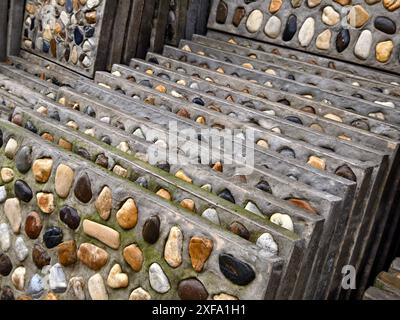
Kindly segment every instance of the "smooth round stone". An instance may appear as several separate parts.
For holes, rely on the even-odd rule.
[[[181,300],[207,300],[208,294],[207,290],[204,286],[198,279],[193,278],[191,279],[187,279],[180,282],[178,286],[178,294]]]
[[[233,283],[240,286],[244,286],[249,284],[254,280],[256,275],[254,271],[250,265],[240,260],[229,254],[223,253],[219,255],[219,266],[222,273],[225,277]]]
[[[67,288],[67,282],[66,277],[61,265],[57,263],[58,264],[56,264],[50,268],[49,277],[49,285],[51,290],[55,293],[56,293],[60,294],[65,292]]]
[[[2,301],[11,301],[15,300],[15,299],[13,291],[9,286],[4,286],[1,292],[0,299]]]
[[[115,264],[110,271],[110,272],[107,279],[107,284],[110,288],[115,289],[125,288],[127,287],[129,283],[129,279],[127,274],[123,273],[122,270],[121,266],[119,264]]]
[[[235,200],[232,194],[228,189],[225,189],[219,193],[218,196],[230,202],[235,203]]]
[[[346,29],[342,28],[338,33],[337,35],[336,42],[336,48],[339,53],[343,52],[348,46],[350,42],[350,33],[348,29]]]
[[[258,246],[264,251],[262,252],[268,253],[268,255],[273,256],[278,254],[278,246],[271,235],[272,234],[266,233],[264,233],[257,239],[256,244]]]
[[[107,262],[108,260],[108,252],[92,244],[86,243],[84,243],[79,246],[78,254],[77,254],[80,261],[88,267],[93,270],[96,271],[100,270]]]
[[[79,27],[75,27],[74,32],[74,40],[75,42],[78,46],[82,44],[84,37],[82,32]]]
[[[146,221],[143,226],[142,233],[143,238],[146,242],[150,244],[154,244],[158,241],[160,234],[160,224],[161,224],[160,220],[158,216],[153,216],[146,220]]]
[[[39,214],[35,212],[30,212],[26,218],[25,223],[25,232],[30,239],[37,239],[39,236],[43,226]]]
[[[323,10],[322,17],[322,21],[327,25],[332,26],[337,24],[340,20],[340,14],[331,6],[326,6]]]
[[[69,280],[69,290],[71,293],[76,299],[81,301],[86,300],[85,292],[84,290],[85,282],[83,278],[81,277],[74,277]]]
[[[288,19],[282,36],[282,40],[286,42],[292,40],[297,30],[297,16],[293,15],[290,15]]]
[[[307,5],[311,8],[313,8],[317,6],[321,3],[321,0],[307,0]]]
[[[216,16],[216,22],[220,24],[225,24],[227,18],[228,12],[228,6],[224,1],[220,0],[220,1],[217,7]]]
[[[305,20],[299,31],[298,38],[301,46],[306,47],[310,44],[313,38],[315,31],[315,20],[311,17],[310,17]]]
[[[42,277],[38,274],[35,274],[30,280],[27,292],[35,299],[39,299],[43,294],[45,289]]]
[[[52,214],[53,213],[55,209],[54,198],[53,194],[49,193],[43,193],[41,192],[36,195],[37,200],[37,204],[40,209],[43,213],[50,214]]]
[[[375,28],[387,34],[395,34],[396,32],[396,25],[394,21],[387,17],[381,16],[380,16],[375,19],[374,24]]]
[[[236,27],[238,27],[240,24],[242,20],[245,16],[246,14],[246,10],[242,7],[237,7],[235,10],[235,12],[232,19],[232,24]]]
[[[33,162],[32,155],[32,151],[30,147],[26,146],[23,146],[18,152],[15,159],[16,167],[20,173],[25,174],[31,169],[32,163]]]
[[[261,212],[257,206],[257,205],[250,201],[246,204],[245,208],[246,210],[258,215],[263,216],[262,212]]]
[[[288,147],[284,147],[279,150],[279,153],[286,157],[291,158],[296,158],[295,152],[290,148]]]
[[[358,39],[354,48],[354,54],[359,58],[363,60],[367,59],[369,57],[372,45],[373,38],[372,35],[371,31],[367,30],[363,30],[365,31],[362,31],[359,38]]]
[[[2,182],[6,184],[9,183],[14,180],[15,175],[13,170],[9,168],[2,168],[0,172]]]
[[[4,223],[0,224],[0,249],[4,252],[8,251],[11,245],[11,238],[10,231],[9,227],[7,223]]]
[[[14,185],[14,192],[17,198],[22,201],[27,203],[31,201],[33,197],[33,193],[31,189],[27,183],[21,180],[17,180]]]
[[[95,203],[95,207],[96,207],[98,213],[103,220],[108,220],[111,214],[112,206],[112,192],[110,188],[106,186],[102,189],[102,190],[97,199]]]
[[[301,208],[306,211],[315,214],[317,214],[317,211],[311,206],[309,202],[301,199],[291,198],[293,199],[289,199],[289,203],[290,203],[295,206]]]
[[[385,8],[389,11],[394,11],[400,8],[400,0],[383,0],[383,4]]]
[[[17,234],[19,233],[22,221],[22,213],[20,203],[18,199],[16,198],[6,199],[4,206],[4,213],[8,220],[10,224],[12,231]]]
[[[43,240],[47,248],[51,249],[57,246],[61,243],[63,238],[63,234],[62,230],[58,227],[49,227],[45,232],[43,236]]]
[[[18,146],[18,144],[16,140],[12,138],[10,138],[7,143],[4,152],[5,156],[10,159],[14,159],[15,156],[17,152]]]
[[[51,159],[39,159],[35,161],[34,162],[32,168],[33,173],[36,181],[40,183],[45,183],[49,180],[51,173],[53,164],[53,160]]]
[[[344,178],[352,181],[357,182],[357,178],[353,171],[352,170],[349,166],[345,164],[345,165],[342,166],[336,169],[335,174]]]
[[[80,177],[76,183],[74,191],[74,193],[77,199],[84,203],[89,203],[92,198],[93,194],[92,193],[91,184],[89,176],[85,173]]]
[[[303,123],[300,118],[299,118],[295,116],[289,116],[285,118],[287,120],[294,123],[298,124],[303,125]]]
[[[251,33],[254,33],[258,31],[261,27],[263,20],[264,15],[263,14],[261,10],[256,9],[250,13],[247,20],[246,25],[247,30]]]
[[[151,300],[151,295],[146,291],[142,288],[140,287],[132,291],[131,296],[130,294],[129,300],[133,301],[137,300],[140,301],[147,300]]]
[[[283,1],[281,0],[271,0],[269,7],[269,12],[273,14],[279,11],[280,10],[283,3]]]
[[[88,281],[88,289],[91,299],[95,301],[99,301],[108,300],[108,294],[102,276],[99,274],[94,274]]]
[[[119,248],[120,244],[120,233],[112,228],[102,224],[97,223],[86,218],[83,222],[83,231],[85,234],[98,240],[115,250]]]
[[[4,203],[2,202],[6,201],[7,197],[7,192],[5,186],[0,186],[0,203]]]
[[[137,223],[138,219],[138,210],[136,206],[135,201],[132,199],[128,199],[123,205],[120,210],[116,213],[116,218],[118,223],[123,229],[128,230],[129,230],[135,227]]]
[[[179,267],[182,263],[182,258],[183,238],[183,234],[181,230],[177,227],[175,226],[170,229],[168,238],[165,245],[164,252],[164,258],[167,262],[172,268],[175,268]]]
[[[376,45],[376,60],[382,63],[388,62],[392,54],[394,47],[393,41],[389,40],[388,41],[380,42]]]
[[[360,28],[361,27],[368,21],[369,17],[369,13],[360,5],[354,5],[353,8],[352,6],[348,15],[348,21],[351,26],[356,28]]]
[[[294,231],[294,226],[292,220],[289,215],[278,213],[276,213],[272,215],[270,219],[271,222],[280,226],[292,232]]]
[[[55,180],[55,190],[58,196],[64,199],[67,198],[72,187],[73,182],[74,178],[74,172],[69,166],[62,164],[60,164],[57,169],[56,171]]]
[[[271,188],[269,183],[267,181],[263,180],[259,182],[256,186],[256,188],[268,193],[272,194],[272,188]]]
[[[69,228],[73,230],[77,230],[80,224],[80,219],[81,221],[79,214],[76,209],[72,208],[73,207],[66,206],[60,210],[60,220],[66,224]]]
[[[143,261],[144,263],[144,258],[143,254],[141,250],[138,246],[133,244],[127,247],[123,250],[123,256],[125,260],[129,265],[132,269],[133,271],[138,272],[142,269]]]
[[[163,294],[168,292],[171,288],[169,281],[166,275],[159,264],[155,263],[154,263],[150,266],[149,271],[149,279],[151,287],[157,292]]]
[[[32,250],[32,257],[33,261],[37,267],[40,270],[47,265],[51,265],[50,264],[51,259],[47,252],[43,247],[38,244],[35,244]]]
[[[251,239],[250,238],[250,233],[248,230],[242,223],[236,221],[230,224],[232,225],[229,226],[229,230],[233,233],[247,240]]]
[[[191,260],[193,269],[197,272],[201,272],[213,249],[213,241],[209,239],[200,237],[192,237],[189,244],[189,253]]]
[[[271,16],[268,21],[264,29],[264,33],[269,37],[274,39],[278,37],[281,31],[282,24],[281,20],[277,17],[275,16]]]
[[[317,37],[316,42],[316,47],[321,50],[329,50],[332,34],[332,32],[328,29],[319,34]]]
[[[220,220],[218,214],[216,210],[212,208],[208,208],[210,209],[206,209],[202,214],[202,218],[204,218],[217,225],[220,225]]]
[[[23,262],[27,257],[29,253],[29,250],[26,245],[22,237],[18,237],[15,242],[14,249],[17,259],[21,262]]]
[[[25,282],[26,268],[24,267],[19,267],[15,269],[11,277],[11,280],[15,288],[20,291],[24,291]]]
[[[4,253],[0,253],[0,275],[4,277],[6,277],[11,273],[13,266],[11,261],[9,257]]]
[[[77,249],[76,242],[73,240],[69,241],[67,241],[60,244],[59,244],[57,248],[59,263],[64,266],[70,266],[75,264],[77,260]]]

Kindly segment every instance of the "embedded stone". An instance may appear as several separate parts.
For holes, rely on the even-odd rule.
[[[345,164],[336,169],[335,174],[351,181],[357,182],[357,177],[349,166]]]
[[[64,266],[71,266],[75,264],[77,260],[77,248],[76,243],[74,240],[70,240],[59,244],[57,248],[59,263]]]
[[[350,5],[352,1],[353,0],[333,0],[343,6]]]
[[[191,260],[193,269],[197,272],[202,272],[204,265],[209,257],[213,249],[213,241],[209,239],[201,237],[192,237],[189,244],[189,253]]]
[[[332,26],[337,24],[340,20],[340,14],[331,6],[326,6],[323,10],[322,17],[322,21],[327,25]]]
[[[229,301],[232,300],[238,300],[238,298],[234,296],[224,293],[219,293],[221,294],[214,295],[213,300]]]
[[[186,175],[184,171],[182,170],[180,170],[174,175],[178,178],[188,183],[193,183],[192,179]]]
[[[218,196],[230,202],[235,203],[235,200],[232,194],[228,189],[225,189],[219,193]]]
[[[208,294],[208,293],[206,289],[202,283],[197,279],[193,278],[189,279],[186,279],[180,282],[178,286],[178,294],[181,300],[207,300]]]
[[[6,184],[11,182],[12,181],[13,181],[15,175],[13,170],[9,168],[2,168],[0,172],[2,182]]]
[[[261,212],[257,206],[257,205],[250,201],[246,204],[245,209],[246,210],[258,215],[263,216],[262,212]]]
[[[32,212],[27,215],[25,222],[25,232],[28,237],[33,240],[38,238],[41,232],[43,226],[39,214],[35,212]]]
[[[164,258],[167,262],[172,268],[176,268],[182,264],[182,256],[183,240],[183,236],[182,231],[177,227],[175,226],[171,228],[164,250]]]
[[[113,249],[118,249],[120,245],[120,233],[115,230],[109,227],[86,219],[83,222],[83,230],[85,234],[98,240]]]
[[[125,288],[127,287],[129,283],[129,279],[127,274],[123,273],[122,270],[121,266],[119,264],[115,264],[110,271],[110,272],[107,279],[107,285],[112,288],[115,289]]]
[[[220,225],[220,220],[218,214],[216,210],[212,208],[208,208],[202,213],[202,217],[217,225]]]
[[[77,255],[80,261],[91,269],[95,271],[99,270],[107,263],[108,259],[108,252],[92,244],[88,243],[84,243],[80,245]]]
[[[85,284],[84,279],[81,277],[74,277],[70,279],[69,283],[69,287],[76,299],[81,301],[86,300],[84,288]]]
[[[193,212],[195,211],[195,202],[191,199],[185,199],[180,202],[180,204],[181,206],[186,209]]]
[[[32,170],[36,181],[40,183],[46,183],[49,179],[51,172],[53,164],[53,160],[51,159],[38,159],[33,163]]]
[[[29,253],[29,250],[26,245],[23,238],[22,237],[18,237],[15,242],[14,249],[15,254],[18,260],[18,261],[23,262],[27,257]]]
[[[137,209],[135,201],[132,199],[128,199],[117,213],[116,216],[118,224],[124,229],[127,230],[134,228],[136,226],[138,219],[138,209]]]
[[[387,40],[389,41],[379,42],[376,46],[376,60],[383,63],[387,62],[390,58],[392,54],[394,46],[393,42],[391,40]]]
[[[151,287],[157,292],[162,294],[166,293],[171,289],[170,285],[169,280],[162,269],[160,265],[156,263],[154,263],[150,266],[149,271],[149,279]]]
[[[47,265],[50,265],[51,258],[50,257],[46,250],[40,245],[39,244],[35,244],[32,250],[32,257],[33,261],[38,269],[40,269],[40,270]]]
[[[2,202],[6,201],[7,197],[7,192],[5,186],[0,186],[0,203],[4,203]]]
[[[14,233],[18,234],[20,230],[22,219],[22,214],[19,200],[16,198],[10,198],[12,199],[7,199],[4,205],[4,213],[8,220],[10,224],[11,228]]]
[[[276,242],[274,240],[271,234],[267,233],[264,233],[257,239],[256,244],[258,246],[262,249],[263,253],[265,253],[269,256],[273,256],[278,254],[278,246]]]
[[[60,164],[57,169],[56,171],[55,180],[55,190],[58,196],[64,199],[67,198],[72,187],[74,178],[74,172],[69,166],[62,164]]]
[[[19,200],[27,203],[31,201],[33,197],[33,193],[31,189],[28,184],[24,181],[21,180],[17,180],[14,185],[14,191],[15,195]]]
[[[385,8],[389,11],[394,11],[400,8],[400,0],[383,0],[383,4]]]
[[[220,24],[225,24],[227,18],[228,12],[228,6],[225,2],[221,0],[218,5],[217,7],[216,16],[216,22]]]
[[[348,46],[350,42],[350,33],[348,29],[346,29],[342,28],[338,33],[336,40],[336,48],[339,53],[343,52]]]
[[[58,227],[51,227],[47,229],[43,235],[43,240],[47,248],[50,249],[57,247],[62,241],[63,237],[63,233],[61,229]]]
[[[375,28],[387,34],[395,34],[396,30],[396,25],[394,21],[387,17],[381,16],[380,16],[375,19],[374,24]]]
[[[282,36],[282,40],[286,42],[292,40],[297,30],[297,16],[291,14],[288,18],[284,31]]]
[[[91,299],[96,301],[108,300],[108,295],[102,276],[99,274],[94,274],[88,281],[88,289]]]
[[[276,213],[272,215],[270,219],[271,222],[280,226],[292,232],[294,231],[294,227],[293,222],[290,216],[286,214]]]
[[[160,189],[156,194],[162,198],[168,201],[171,201],[172,200],[172,196],[171,195],[168,191],[164,189]]]
[[[11,137],[8,141],[4,150],[4,153],[6,157],[12,160],[16,154],[18,148],[18,144],[16,140],[12,138]]]
[[[158,216],[153,216],[146,220],[146,221],[143,226],[142,233],[143,239],[150,244],[154,244],[158,241],[160,234],[160,224],[161,224],[160,220]]]
[[[25,283],[25,279],[26,271],[25,267],[19,267],[15,269],[11,277],[12,284],[13,284],[15,288],[19,291],[24,291]]]
[[[369,13],[360,5],[356,5],[351,8],[349,13],[348,16],[348,21],[351,26],[358,28],[362,27],[368,20],[369,18]]]
[[[269,37],[274,39],[278,37],[281,31],[282,22],[281,21],[278,17],[274,16],[271,16],[268,21],[264,29],[265,34]]]
[[[142,252],[138,246],[133,244],[124,249],[123,252],[123,256],[125,260],[135,272],[139,272],[142,268],[143,263],[144,261],[144,257]]]
[[[237,285],[242,286],[248,285],[250,283],[254,280],[256,275],[254,271],[250,265],[240,260],[229,254],[223,253],[219,255],[219,266],[222,273],[228,280]]]
[[[332,33],[329,29],[327,29],[321,33],[317,36],[316,42],[316,46],[318,49],[325,50],[329,50],[331,41]]]
[[[299,31],[298,38],[301,46],[305,47],[309,45],[310,44],[315,32],[315,20],[311,17],[310,17],[305,20]]]
[[[242,20],[245,16],[246,15],[246,11],[243,7],[239,7],[235,9],[235,11],[234,15],[232,19],[232,24],[236,27],[238,27],[240,24]]]
[[[4,253],[0,253],[0,275],[4,277],[7,277],[11,272],[13,267],[10,258]]]
[[[250,13],[247,20],[246,25],[247,30],[251,33],[254,33],[258,31],[261,27],[263,20],[264,15],[263,14],[261,10],[256,9]]]
[[[53,213],[55,209],[54,198],[53,194],[49,193],[38,193],[36,197],[37,199],[37,204],[40,209],[43,213],[50,214],[52,214]]]
[[[326,168],[326,161],[318,157],[314,156],[310,156],[310,157],[307,163],[313,167],[320,170],[325,170]]]
[[[43,279],[39,274],[35,274],[30,280],[27,292],[29,294],[35,299],[39,299],[43,294],[45,289],[43,281]]]
[[[103,220],[108,220],[111,214],[112,206],[112,192],[110,188],[106,186],[105,186],[100,193],[95,203],[95,207],[96,207],[98,213]]]
[[[373,37],[371,31],[367,30],[363,30],[365,31],[362,31],[359,38],[358,39],[354,48],[354,54],[359,58],[363,60],[365,60],[369,57],[372,45]]]
[[[51,290],[55,293],[63,293],[66,291],[67,287],[67,282],[66,277],[61,265],[57,263],[58,264],[56,264],[50,268],[49,277],[49,285]]]
[[[250,238],[250,233],[246,227],[241,223],[236,221],[233,221],[229,227],[229,230],[233,233],[247,240],[251,239]]]
[[[11,301],[15,300],[15,297],[13,291],[9,286],[4,286],[1,292],[0,299],[2,301]]]
[[[283,3],[282,0],[271,0],[269,8],[269,12],[273,14],[279,11],[280,10]]]
[[[80,224],[80,217],[76,209],[72,208],[73,207],[65,206],[67,207],[63,207],[60,211],[60,220],[66,224],[70,229],[74,230],[78,229],[78,228]]]
[[[85,173],[86,174],[81,175],[77,182],[75,186],[74,193],[77,199],[81,201],[83,203],[87,203],[91,200],[93,195],[92,193],[91,184],[89,176]]]
[[[131,296],[130,294],[129,300],[133,301],[138,300],[138,301],[141,300],[141,301],[146,300],[151,300],[151,297],[149,293],[142,288],[140,287],[132,291]]]
[[[4,223],[0,224],[0,248],[3,252],[7,252],[9,249],[11,245],[11,236],[9,228],[7,223]]]
[[[317,6],[321,3],[321,0],[308,0],[307,3],[307,5],[311,8],[313,8]]]
[[[308,212],[315,214],[317,214],[317,212],[307,201],[299,199],[291,198],[293,199],[289,199],[289,202],[293,205],[297,207],[301,208],[307,211]]]

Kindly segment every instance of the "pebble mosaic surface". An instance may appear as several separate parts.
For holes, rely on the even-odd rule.
[[[214,0],[209,21],[210,28],[255,39],[332,57],[347,61],[351,61],[400,73],[400,0],[336,0],[332,1],[310,0],[231,0]]]
[[[22,44],[22,48],[63,65],[86,75],[92,75],[94,66],[95,66],[105,0],[26,0]]]

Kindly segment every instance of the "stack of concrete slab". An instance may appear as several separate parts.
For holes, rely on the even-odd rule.
[[[318,299],[361,298],[366,288],[375,260],[386,260],[399,218],[396,196],[399,190],[400,80],[398,75],[341,62],[210,29],[207,36],[194,35],[191,41],[182,40],[177,47],[165,46],[162,54],[148,53],[145,59],[132,59],[128,65],[113,64],[110,72],[96,71],[93,80],[88,80],[83,72],[60,66],[59,61],[23,50],[19,56],[9,55],[7,63],[0,64],[0,245],[0,285],[2,298],[34,299]],[[221,1],[215,1],[208,25],[221,20]],[[161,2],[149,2],[153,16],[161,20]],[[86,8],[102,2],[89,0],[79,4]],[[227,160],[224,153],[230,149],[236,156]],[[257,2],[244,1],[253,8]],[[168,10],[176,9],[170,1]],[[145,48],[143,40],[136,42]]]

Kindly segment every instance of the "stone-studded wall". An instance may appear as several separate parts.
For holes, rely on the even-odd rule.
[[[388,70],[400,73],[400,40],[399,36],[400,0],[338,0],[332,1],[310,0],[260,0],[214,0],[209,21],[209,28],[277,44],[344,60]]]
[[[96,65],[106,52],[99,47],[101,43],[102,31],[103,26],[108,24],[108,21],[113,19],[107,15],[107,0],[53,0],[49,1],[39,0],[27,0],[25,7],[25,13],[22,36],[22,48],[58,63],[66,67],[83,74],[91,76],[93,73]]]

